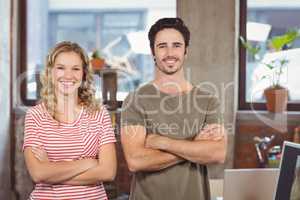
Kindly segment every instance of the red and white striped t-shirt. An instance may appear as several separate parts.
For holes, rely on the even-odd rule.
[[[23,148],[37,146],[42,146],[45,150],[47,152],[49,161],[53,162],[58,161],[70,161],[89,157],[90,158],[98,158],[99,149],[102,145],[116,141],[109,114],[105,107],[102,107],[100,111],[93,115],[89,114],[83,107],[77,119],[77,120],[72,123],[66,123],[58,122],[52,118],[42,103],[29,109],[26,114],[25,123],[25,132]],[[47,200],[45,199],[53,200],[72,199],[77,200],[81,199],[88,200],[106,200],[107,196],[102,183],[96,185],[78,186],[66,185],[62,184],[54,185],[43,183],[37,183],[30,196],[30,199]]]

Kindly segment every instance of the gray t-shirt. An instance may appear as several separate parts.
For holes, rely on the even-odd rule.
[[[158,134],[172,138],[181,139],[192,139],[198,134],[205,124],[218,123],[219,109],[219,104],[216,98],[207,92],[202,91],[195,86],[189,93],[180,95],[172,95],[161,92],[152,84],[146,84],[134,92],[129,94],[123,103],[121,122],[121,126],[138,125],[145,126],[147,135],[148,133]],[[133,200],[164,200],[168,199],[177,200],[210,200],[208,179],[206,166],[188,161],[186,161],[156,172],[139,172],[135,173],[132,181],[130,199]]]

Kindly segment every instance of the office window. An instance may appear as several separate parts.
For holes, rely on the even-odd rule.
[[[0,1],[0,31],[1,29],[0,38],[0,76],[1,80],[0,93],[0,106],[6,106],[10,103],[6,101],[10,99],[9,93],[10,95],[9,81],[10,83],[11,64],[10,55],[11,51],[10,36],[11,26],[10,28],[11,16],[11,12],[10,8],[11,6],[11,2],[7,1]],[[3,111],[6,115],[6,112],[4,112],[9,110],[9,108],[5,108],[1,107],[2,113]]]
[[[10,3],[6,1],[1,1],[0,4],[0,22],[1,20],[0,28],[1,32],[0,37],[0,71],[4,73],[2,74],[1,72],[1,77],[8,68],[9,62],[9,51],[10,43],[9,39],[10,33]],[[4,95],[3,93],[1,96]]]
[[[24,13],[25,17],[21,19],[21,29],[23,30],[21,48],[21,60],[22,64],[21,69],[22,84],[21,95],[22,103],[27,104],[35,104],[39,96],[37,92],[38,85],[37,78],[37,74],[43,69],[46,55],[51,47],[60,41],[69,40],[77,42],[91,55],[95,50],[99,50],[101,54],[112,68],[116,68],[121,69],[118,75],[118,89],[117,100],[122,101],[129,91],[133,90],[141,84],[151,80],[153,77],[154,67],[147,37],[147,33],[150,27],[158,18],[165,17],[176,17],[176,0],[168,0],[161,2],[158,0],[153,1],[147,0],[142,2],[138,0],[129,0],[121,1],[117,4],[108,0],[101,1],[85,0],[80,0],[72,1],[71,5],[69,0],[47,0],[43,1],[27,0],[20,3],[21,7],[25,7]],[[97,97],[101,97],[101,80],[96,76]]]
[[[242,0],[240,6],[241,4],[240,34],[249,41],[252,45],[261,47],[261,62],[258,61],[240,45],[240,70],[239,87],[240,85],[239,106],[240,109],[265,109],[263,90],[270,85],[272,73],[263,63],[271,57],[282,58],[290,59],[287,65],[283,68],[282,75],[280,75],[280,84],[289,89],[289,95],[288,110],[300,110],[300,91],[298,87],[300,84],[300,80],[298,77],[300,70],[300,60],[298,55],[300,55],[300,39],[298,39],[290,46],[284,46],[284,50],[277,53],[276,55],[270,51],[269,40],[275,36],[281,35],[292,29],[299,31],[300,27],[300,1],[298,0],[288,1],[272,0]]]

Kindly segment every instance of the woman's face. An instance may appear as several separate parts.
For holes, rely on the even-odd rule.
[[[78,89],[80,86],[82,81],[83,73],[83,63],[81,58],[78,53],[72,52],[62,52],[56,57],[52,71],[52,82],[55,88],[55,92],[57,97],[62,96],[60,95],[67,96],[73,96],[78,97]]]

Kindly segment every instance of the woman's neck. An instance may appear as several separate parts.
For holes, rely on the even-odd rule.
[[[71,122],[75,121],[79,114],[81,109],[80,105],[78,103],[78,99],[76,98],[72,98],[69,96],[65,96],[61,97],[58,97],[57,99],[57,103],[56,108],[55,117],[58,121],[65,122]]]

